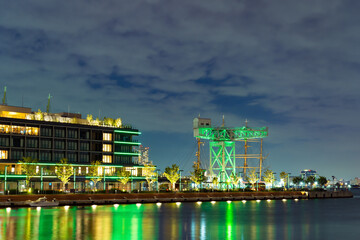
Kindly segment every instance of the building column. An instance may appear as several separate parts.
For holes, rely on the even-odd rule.
[[[41,167],[41,181],[40,190],[43,191],[43,167]]]
[[[7,167],[9,166],[5,166],[4,181],[4,194],[6,194],[7,188]]]
[[[73,178],[74,184],[73,182],[74,188],[74,194],[76,191],[76,169],[78,168],[74,167],[74,169],[73,173],[74,171]]]

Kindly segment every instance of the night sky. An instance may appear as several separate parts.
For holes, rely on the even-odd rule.
[[[317,0],[313,1],[261,1],[161,0],[52,1],[48,0],[14,1],[0,0],[0,88],[8,87],[7,104],[45,110],[49,92],[52,96],[51,112],[69,111],[103,117],[121,117],[125,123],[131,124],[142,132],[140,140],[144,145],[150,147],[150,159],[163,171],[166,166],[176,162],[187,173],[195,159],[195,141],[192,131],[192,120],[199,115],[213,119],[213,125],[220,125],[224,114],[226,126],[243,126],[246,118],[250,127],[269,126],[269,136],[264,143],[264,152],[269,155],[264,164],[278,173],[284,170],[296,175],[303,169],[315,169],[321,175],[349,179],[360,175],[360,27],[360,1]],[[210,154],[205,149],[204,158]]]

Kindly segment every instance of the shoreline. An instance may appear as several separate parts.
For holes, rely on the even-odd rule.
[[[19,195],[4,195],[0,196],[0,208],[13,207],[30,207],[25,201],[28,200],[34,200],[44,196],[50,201],[55,199],[59,202],[59,206],[79,206],[100,205],[123,204],[146,203],[167,203],[176,202],[219,201],[265,200],[302,199],[313,199],[336,198],[352,198],[353,194],[349,191],[313,191],[291,191],[287,192],[196,192],[186,193],[188,192],[164,193],[131,193],[109,194],[55,194]]]

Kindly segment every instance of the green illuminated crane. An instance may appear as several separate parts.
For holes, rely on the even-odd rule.
[[[218,177],[219,181],[224,183],[230,179],[231,174],[236,174],[236,168],[243,168],[244,175],[246,174],[247,164],[247,141],[252,140],[261,139],[261,153],[259,156],[260,164],[259,169],[261,169],[262,153],[262,138],[268,137],[268,128],[266,127],[254,129],[247,126],[234,128],[225,126],[224,121],[221,127],[211,127],[211,119],[203,118],[195,118],[193,121],[194,137],[198,139],[204,139],[209,140],[210,156],[210,165],[209,169],[211,177]],[[236,155],[235,150],[235,145],[236,141],[244,141],[245,143],[244,150],[245,148],[245,154]],[[240,167],[236,165],[236,157],[240,158],[244,158],[244,167]],[[254,157],[253,155],[248,157]]]

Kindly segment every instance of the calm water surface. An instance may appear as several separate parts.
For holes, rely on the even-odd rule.
[[[179,206],[174,203],[163,204],[159,207],[155,204],[130,205],[85,207],[71,207],[67,210],[63,207],[53,208],[26,208],[6,210],[0,208],[0,239],[99,239],[103,240],[114,239],[345,239],[360,239],[360,196],[351,199],[300,200],[276,201],[249,201],[245,203],[238,201],[229,203],[225,202],[217,202],[213,204],[209,202],[198,203],[183,203]]]

